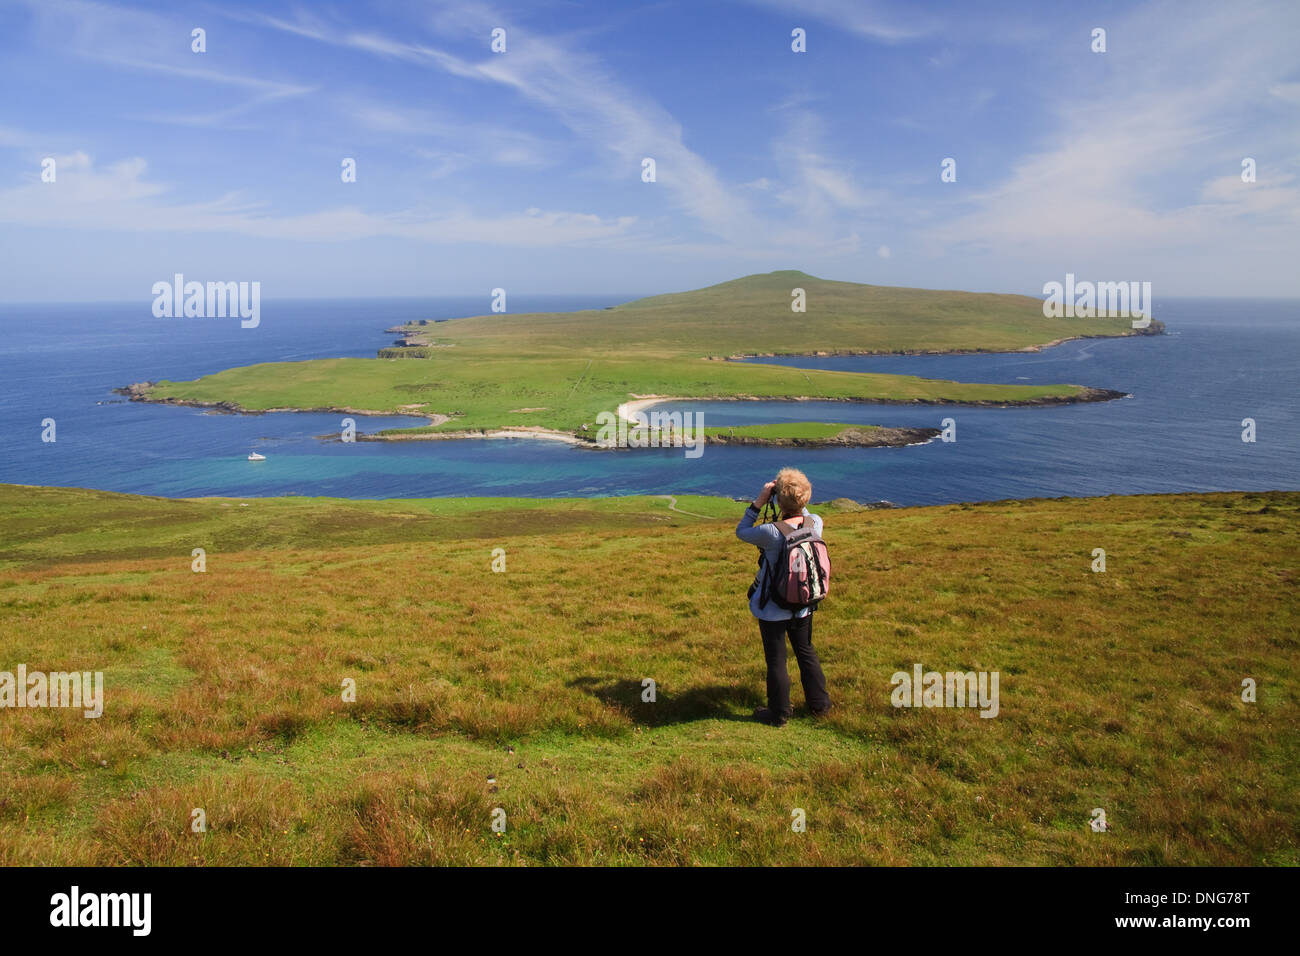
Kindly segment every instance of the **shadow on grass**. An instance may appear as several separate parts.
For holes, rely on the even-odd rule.
[[[752,710],[764,702],[753,690],[735,686],[718,685],[692,688],[677,693],[657,688],[655,702],[642,701],[643,688],[639,679],[603,682],[597,677],[584,676],[569,681],[567,685],[590,694],[609,706],[619,710],[641,725],[657,727],[708,719],[740,721],[750,721]]]

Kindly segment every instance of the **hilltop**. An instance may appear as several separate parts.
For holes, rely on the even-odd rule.
[[[651,296],[602,310],[484,315],[425,325],[409,324],[401,329],[407,342],[460,347],[506,341],[537,350],[634,350],[645,353],[705,357],[825,353],[854,354],[1022,350],[1081,336],[1112,336],[1138,334],[1127,319],[1045,319],[1041,300],[1026,296],[891,287],[821,279],[796,269],[746,276],[697,290]],[[791,311],[792,289],[804,289],[806,312]]]

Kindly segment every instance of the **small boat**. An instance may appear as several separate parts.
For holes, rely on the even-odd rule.
[[[267,460],[265,456],[254,452],[249,454],[248,459],[250,461],[262,461]]]

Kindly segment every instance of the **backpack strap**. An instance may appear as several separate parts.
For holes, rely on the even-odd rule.
[[[780,531],[783,537],[787,538],[797,531],[810,527],[806,515],[804,521],[797,527],[791,525],[784,519],[774,522],[774,526]]]

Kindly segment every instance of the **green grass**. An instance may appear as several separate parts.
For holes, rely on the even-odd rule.
[[[10,864],[903,864],[1296,865],[1300,782],[1296,558],[1300,493],[1249,493],[1044,500],[875,511],[823,510],[835,565],[834,591],[816,617],[816,639],[838,709],[823,723],[800,716],[779,731],[744,719],[762,699],[762,655],[742,594],[753,572],[753,550],[733,538],[740,504],[682,496],[673,512],[668,499],[364,501],[293,499],[176,501],[72,490],[0,486],[0,669],[104,671],[107,703],[99,721],[55,710],[0,710],[0,861]],[[969,710],[901,710],[889,706],[890,675],[919,661],[928,669],[999,670],[1002,713],[990,721]],[[1105,807],[1112,832],[1089,831],[1091,808]],[[206,809],[209,833],[189,832],[192,808]],[[191,548],[208,548],[207,573],[191,572]],[[1258,681],[1258,702],[1240,701],[1242,678]],[[342,678],[357,680],[357,703],[340,701]],[[644,677],[658,681],[658,702],[640,701]],[[1094,547],[1107,549],[1107,572],[1090,572]],[[490,832],[493,808],[506,809],[507,833]],[[793,808],[807,811],[808,832],[790,831]],[[492,573],[493,549],[505,549],[506,571]]]
[[[1020,403],[1079,395],[1080,384],[1034,386],[946,382],[906,376],[823,371],[712,360],[737,353],[774,352],[1017,349],[1069,336],[1129,334],[1127,319],[1044,319],[1039,300],[1025,297],[890,288],[826,281],[802,273],[780,272],[746,278],[689,293],[648,298],[611,309],[558,314],[494,315],[466,318],[417,328],[431,348],[384,349],[376,359],[333,359],[263,364],[227,370],[189,382],[159,381],[150,392],[151,398],[232,404],[246,410],[344,408],[386,413],[439,414],[453,416],[436,430],[451,431],[529,425],[573,432],[636,395],[669,395],[690,398],[816,398],[851,401]],[[807,289],[808,313],[790,312],[791,284]]]
[[[634,496],[607,498],[534,499],[513,497],[362,500],[305,497],[176,499],[70,488],[0,485],[0,508],[5,524],[0,540],[0,568],[27,567],[71,560],[90,562],[171,555],[198,547],[216,551],[234,551],[425,542],[435,539],[447,522],[454,522],[459,537],[480,538],[501,536],[503,527],[538,536],[574,528],[629,529],[690,523],[694,520],[666,509],[666,496]],[[720,517],[732,515],[735,505],[725,499],[681,494],[674,497],[680,510]]]
[[[876,430],[881,426],[866,426],[838,423],[808,422],[800,422],[728,427],[729,426],[707,427],[703,430],[706,436],[713,435],[732,437],[747,437],[767,439],[795,439],[814,440],[836,438],[849,428],[865,432]]]
[[[1012,350],[1079,335],[1113,335],[1131,332],[1130,319],[1047,319],[1042,314],[1042,300],[1026,296],[911,289],[826,280],[798,271],[786,270],[740,278],[698,290],[644,298],[609,309],[563,313],[493,314],[410,328],[428,341],[455,349],[481,345],[508,345],[515,354],[551,353],[565,357],[575,352],[673,357],[697,357],[810,352],[815,350],[884,352],[938,350]],[[807,294],[806,313],[791,312],[791,289],[803,288]]]

